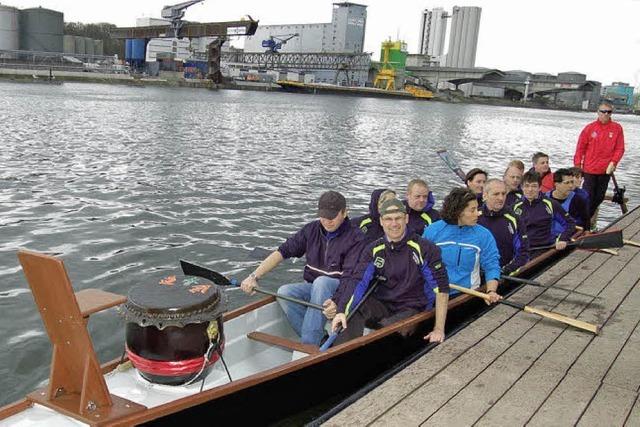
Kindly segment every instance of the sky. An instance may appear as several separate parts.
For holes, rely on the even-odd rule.
[[[505,70],[521,70],[554,74],[567,71],[586,73],[588,79],[608,84],[619,80],[640,88],[640,0],[482,0],[434,1],[400,0],[393,2],[378,0],[364,0],[357,2],[368,6],[365,41],[365,51],[372,52],[374,61],[379,58],[380,43],[390,37],[407,41],[409,53],[417,53],[421,11],[427,8],[441,7],[450,12],[453,6],[480,6],[482,11],[476,61],[476,66]],[[236,20],[247,14],[265,24],[323,23],[331,21],[332,0],[242,0],[232,1],[206,0],[187,9],[185,20],[208,22]],[[2,4],[22,8],[41,6],[63,12],[66,22],[81,22],[88,23],[107,22],[122,26],[134,26],[137,17],[159,17],[162,6],[182,2],[180,0],[2,0]]]

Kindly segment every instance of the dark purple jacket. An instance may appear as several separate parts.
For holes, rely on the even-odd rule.
[[[526,226],[520,217],[515,214],[510,207],[503,207],[500,211],[496,212],[489,210],[484,204],[482,207],[482,214],[477,223],[488,229],[494,237],[500,254],[500,265],[503,274],[510,274],[515,272],[529,261],[529,245]]]
[[[385,191],[385,189],[377,189],[372,192],[369,207],[369,213],[365,215],[352,219],[350,222],[364,234],[364,239],[368,242],[376,240],[384,235],[384,233],[380,223],[380,217],[378,207],[378,203],[381,193]]]
[[[557,239],[569,242],[572,236],[575,232],[575,222],[559,203],[554,200],[548,198],[541,193],[532,202],[525,198],[521,201],[516,203],[513,207],[514,212],[521,217],[526,225],[530,248],[540,246],[552,245]],[[558,236],[553,233],[552,228],[554,219],[560,223],[564,223],[564,231]]]
[[[432,192],[429,192],[428,196],[427,203],[422,211],[417,211],[409,207],[408,202],[404,201],[405,206],[409,215],[408,233],[414,233],[421,236],[424,231],[424,228],[429,226],[434,222],[440,219],[438,211],[434,209],[435,199]]]
[[[513,190],[508,192],[506,196],[505,206],[510,207],[514,205],[517,202],[521,201],[524,197],[521,189],[516,189],[518,190]]]
[[[590,221],[589,201],[584,199],[582,195],[578,195],[575,191],[566,198],[564,199],[559,199],[553,196],[553,190],[546,195],[549,197],[558,202],[569,214],[573,218],[577,225],[581,226],[584,229],[589,229]]]
[[[414,234],[408,234],[399,242],[395,243],[386,241],[386,236],[367,245],[361,254],[360,259],[354,271],[347,280],[341,282],[341,288],[344,282],[344,291],[338,300],[334,300],[338,307],[338,312],[346,313],[346,308],[353,309],[362,298],[368,287],[378,275],[383,275],[387,280],[384,284],[379,284],[373,293],[376,299],[383,303],[393,314],[408,308],[419,310],[427,310],[433,307],[435,296],[435,291],[449,293],[449,282],[446,270],[442,262],[440,249],[431,242]]]
[[[303,276],[304,280],[311,283],[319,276],[325,276],[340,279],[345,270],[351,270],[356,263],[360,252],[361,234],[351,223],[347,217],[342,225],[333,233],[331,237],[327,237],[327,232],[318,220],[309,223],[288,239],[277,249],[285,259],[295,257],[299,258],[305,256],[306,260]]]

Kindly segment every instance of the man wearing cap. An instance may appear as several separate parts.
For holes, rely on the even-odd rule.
[[[339,192],[327,191],[321,195],[318,205],[318,219],[307,224],[295,234],[290,237],[275,251],[268,256],[241,284],[241,288],[248,294],[253,294],[258,281],[285,259],[295,257],[300,258],[304,256],[306,260],[303,276],[304,282],[284,285],[278,289],[278,294],[293,297],[326,307],[323,311],[279,299],[280,304],[293,328],[301,337],[301,343],[318,345],[324,334],[324,325],[327,319],[333,318],[336,312],[336,306],[331,298],[338,289],[341,277],[346,270],[350,270],[356,264],[360,251],[361,233],[352,225],[347,216],[346,200]]]
[[[408,225],[410,232],[421,235],[425,227],[440,219],[439,213],[434,209],[435,199],[426,181],[417,178],[412,180],[408,183],[405,204],[409,216]]]
[[[440,250],[432,243],[407,230],[408,218],[405,205],[396,199],[385,201],[380,207],[380,220],[384,233],[383,237],[367,245],[363,251],[354,273],[346,283],[342,293],[337,301],[338,313],[333,319],[332,327],[335,331],[340,324],[344,329],[337,339],[336,345],[362,335],[365,325],[376,325],[385,326],[410,316],[419,312],[432,309],[435,303],[436,313],[434,330],[423,338],[432,342],[442,342],[445,336],[444,332],[449,292],[448,277],[441,258]],[[375,283],[375,278],[381,276],[386,278],[385,283],[379,283],[367,299],[362,301],[367,289]],[[354,312],[347,325],[347,314],[359,306],[358,310]]]

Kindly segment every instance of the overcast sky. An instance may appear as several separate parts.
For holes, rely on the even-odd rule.
[[[374,53],[373,58],[378,60],[380,44],[384,39],[399,37],[407,42],[410,53],[417,53],[421,10],[441,6],[450,12],[453,6],[482,6],[482,13],[476,66],[510,70],[518,69],[533,72],[546,72],[554,74],[565,71],[577,71],[587,74],[587,78],[609,84],[614,81],[622,81],[640,87],[640,0],[550,0],[522,1],[518,0],[434,1],[404,0],[394,1],[370,0],[357,2],[368,6],[365,42],[365,50]],[[207,0],[188,9],[184,19],[205,22],[235,20],[248,13],[262,24],[319,23],[330,22],[333,1],[324,0],[244,0],[229,1]],[[64,12],[65,21],[90,23],[107,22],[122,26],[134,26],[136,18],[146,16],[159,17],[163,5],[179,3],[181,0],[1,0],[3,4],[22,8],[40,6]]]

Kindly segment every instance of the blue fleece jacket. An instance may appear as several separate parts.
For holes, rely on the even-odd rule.
[[[467,226],[461,226],[450,224],[441,219],[425,229],[422,237],[435,243],[442,250],[442,259],[447,269],[450,283],[469,288],[475,288],[482,285],[480,271],[484,272],[485,280],[499,280],[501,272],[500,265],[500,255],[494,238],[490,231],[481,225]]]

